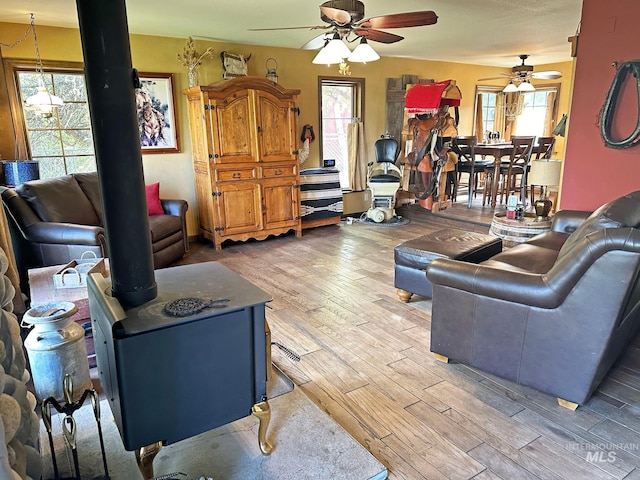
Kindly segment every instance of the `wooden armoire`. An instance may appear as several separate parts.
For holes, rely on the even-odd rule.
[[[200,236],[212,241],[218,250],[225,240],[245,241],[251,238],[262,240],[271,235],[278,235],[294,230],[297,237],[301,236],[299,164],[296,133],[298,111],[296,100],[300,90],[286,89],[264,77],[239,77],[213,85],[192,87],[184,91],[188,101],[190,127]]]

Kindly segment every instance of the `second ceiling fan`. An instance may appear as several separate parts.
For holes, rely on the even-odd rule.
[[[249,29],[253,31],[284,30],[297,29],[324,30],[324,32],[304,44],[301,48],[310,50],[322,48],[330,38],[339,38],[350,43],[360,39],[364,39],[381,43],[389,44],[401,41],[405,37],[380,30],[385,29],[401,28],[431,25],[436,23],[438,18],[434,11],[424,11],[401,13],[378,16],[365,19],[363,2],[356,0],[331,0],[320,4],[320,18],[328,25]]]
[[[500,76],[478,79],[478,81],[484,81],[500,79],[509,79],[510,81],[515,83],[528,82],[532,79],[558,79],[562,77],[562,73],[554,70],[535,72],[533,66],[524,64],[529,55],[524,54],[519,56],[522,62],[522,63],[511,68],[511,73],[506,73],[500,74]]]

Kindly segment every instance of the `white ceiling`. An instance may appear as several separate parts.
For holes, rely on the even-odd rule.
[[[510,67],[519,63],[518,54],[531,54],[527,64],[538,65],[571,60],[568,37],[575,34],[581,17],[582,0],[400,0],[392,2],[381,0],[365,0],[365,18],[388,14],[426,10],[434,10],[439,18],[436,25],[398,29],[387,31],[406,37],[403,41],[387,45],[371,42],[372,46],[383,56],[405,57],[493,66]],[[321,25],[319,6],[323,0],[128,0],[127,13],[130,33],[186,38],[188,36],[235,43],[297,48],[322,32],[308,29],[252,32],[248,28],[284,27]],[[36,26],[47,25],[76,28],[78,23],[75,0],[1,0],[0,5],[0,22],[29,23],[29,12],[35,13]],[[10,43],[13,39],[3,38],[0,31],[0,41]]]

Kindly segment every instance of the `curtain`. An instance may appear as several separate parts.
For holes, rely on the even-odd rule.
[[[477,95],[475,118],[475,135],[480,143],[484,138],[483,115],[483,97],[482,93]]]
[[[543,136],[551,136],[554,128],[553,121],[553,114],[554,106],[557,94],[555,91],[547,93],[546,103],[546,107],[544,123],[544,131]]]
[[[349,188],[353,191],[364,191],[367,186],[367,163],[364,143],[364,126],[362,122],[353,122],[348,125],[347,133],[348,153],[348,157],[347,161],[349,178]]]
[[[506,130],[505,118],[505,108],[506,94],[497,94],[496,97],[496,106],[494,118],[494,130],[502,133],[504,138],[507,139],[511,137]]]

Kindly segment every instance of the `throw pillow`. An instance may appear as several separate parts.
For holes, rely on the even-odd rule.
[[[159,192],[159,182],[150,185],[146,185],[146,196],[148,211],[149,216],[156,215],[161,215],[165,213],[163,209],[160,201]]]

